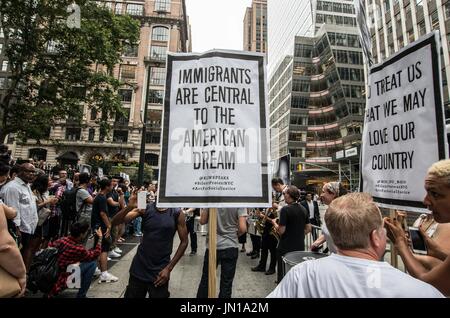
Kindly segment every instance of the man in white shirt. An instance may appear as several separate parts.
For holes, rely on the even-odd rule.
[[[0,196],[2,197],[5,204],[13,208],[18,212],[14,221],[20,232],[22,250],[21,250],[26,268],[29,269],[33,257],[30,242],[33,236],[38,223],[38,217],[36,199],[31,190],[30,185],[34,178],[35,174],[35,167],[29,163],[25,163],[20,166],[19,172],[16,178],[8,183],[2,188]]]
[[[426,298],[444,297],[437,289],[398,270],[387,263],[379,260],[384,256],[386,244],[386,232],[384,228],[381,213],[369,194],[361,193],[352,193],[336,199],[330,204],[324,218],[337,249],[337,254],[317,260],[300,263],[291,269],[279,285],[268,297],[273,298],[391,298],[413,297]]]

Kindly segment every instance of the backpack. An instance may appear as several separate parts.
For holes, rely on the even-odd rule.
[[[78,217],[78,212],[76,206],[76,197],[77,193],[80,188],[73,188],[70,190],[65,190],[61,198],[60,205],[61,210],[63,218],[67,219],[68,220],[76,220]]]
[[[46,294],[50,292],[56,283],[59,273],[58,259],[59,251],[57,248],[49,248],[45,249],[40,253],[34,257],[29,271],[27,284],[27,288],[34,293],[40,291]]]

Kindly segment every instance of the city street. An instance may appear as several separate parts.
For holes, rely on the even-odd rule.
[[[205,236],[198,236],[198,253],[194,256],[189,256],[190,248],[187,249],[185,255],[177,265],[171,274],[169,289],[172,298],[195,298],[202,271],[203,262],[205,247]],[[260,272],[252,272],[250,268],[257,265],[258,259],[253,260],[244,253],[239,253],[238,263],[236,270],[236,274],[233,285],[233,298],[261,298],[267,296],[275,287],[276,274],[268,276]],[[129,250],[120,260],[108,262],[112,266],[109,271],[120,279],[118,283],[98,284],[97,280],[94,280],[88,293],[87,296],[91,298],[116,298],[123,297],[127,284],[129,275],[128,272],[131,262],[137,250],[137,239],[133,238],[131,242],[127,242],[118,246],[125,252]],[[220,267],[218,268],[217,287],[219,287],[220,275]],[[251,251],[251,244],[248,236],[247,251]],[[178,239],[174,240],[174,254],[178,245]],[[75,295],[75,292],[67,291],[63,294],[71,294]]]

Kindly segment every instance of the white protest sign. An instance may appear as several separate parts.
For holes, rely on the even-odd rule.
[[[441,89],[441,72],[438,37],[437,33],[432,33],[406,47],[384,62],[371,68],[368,79],[369,89],[366,108],[361,157],[361,191],[370,193],[381,207],[397,208],[409,211],[427,212],[422,202],[426,193],[424,189],[424,181],[428,168],[435,162],[448,157]]]
[[[203,54],[168,54],[162,145],[162,154],[160,164],[158,207],[262,207],[271,205],[270,184],[268,170],[268,150],[269,144],[265,65],[263,54],[257,53],[226,51],[210,51]]]

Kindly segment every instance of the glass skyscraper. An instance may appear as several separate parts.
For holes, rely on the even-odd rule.
[[[336,160],[336,153],[342,150],[360,147],[365,99],[363,58],[357,31],[353,1],[338,1],[334,0],[322,1],[283,1],[285,6],[297,5],[289,8],[277,8],[279,14],[289,9],[302,14],[295,19],[307,18],[300,21],[301,26],[293,32],[287,24],[293,22],[295,17],[285,23],[283,19],[277,20],[277,13],[270,12],[272,0],[269,0],[269,67],[272,71],[269,76],[270,125],[272,129],[271,144],[271,156],[275,159],[288,153],[291,153],[291,169],[294,173],[294,183],[301,186],[319,184],[325,181],[338,179],[338,164]],[[349,184],[356,187],[358,172],[358,156],[345,162]],[[275,40],[271,37],[283,30],[289,30],[288,34],[279,35],[276,39],[281,47],[277,46],[272,50]],[[303,10],[297,11],[301,6]]]

